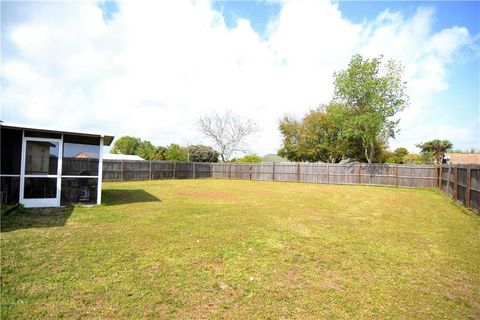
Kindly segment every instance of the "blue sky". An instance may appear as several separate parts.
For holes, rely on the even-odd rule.
[[[261,154],[274,153],[281,147],[281,137],[278,131],[278,120],[286,114],[301,117],[312,108],[332,99],[332,72],[345,68],[350,57],[357,52],[369,58],[381,54],[400,61],[405,66],[411,105],[401,116],[400,132],[396,139],[390,141],[390,148],[404,146],[415,152],[415,143],[435,138],[450,139],[458,149],[480,148],[479,84],[480,2],[328,1],[301,0],[288,2],[266,1],[221,1],[205,2],[177,1],[127,2],[34,2],[28,3],[2,2],[2,67],[1,78],[3,89],[2,120],[33,125],[64,127],[71,129],[106,131],[117,136],[129,134],[163,145],[171,143],[208,143],[196,130],[195,122],[199,115],[214,110],[221,111],[230,109],[246,117],[255,118],[262,127],[262,132],[251,140],[251,151]]]
[[[355,23],[360,23],[374,19],[383,11],[401,12],[408,16],[414,14],[419,7],[430,7],[435,9],[435,20],[431,31],[436,32],[456,26],[466,27],[472,35],[477,35],[477,50],[479,45],[478,38],[480,30],[480,2],[476,1],[338,1],[338,7],[344,17]],[[479,82],[480,66],[478,51],[471,51],[465,53],[448,73],[449,89],[435,96],[431,103],[438,106],[435,111],[430,113],[430,117],[447,119],[451,123],[458,126],[476,119],[480,126]],[[279,14],[281,7],[279,2],[251,1],[216,1],[213,7],[221,11],[228,26],[235,27],[238,17],[248,19],[256,32],[263,36],[268,32],[268,22]],[[480,136],[472,146],[457,143],[457,147],[462,148],[473,147],[480,150]]]
[[[385,10],[406,12],[411,14],[419,7],[435,7],[435,22],[433,26],[433,31],[438,31],[455,26],[462,26],[467,28],[472,35],[477,35],[477,46],[479,45],[478,38],[480,30],[480,1],[407,1],[403,2],[385,1],[371,1],[367,2],[359,1],[340,1],[339,5],[340,11],[349,19],[357,23],[373,18],[380,12]],[[439,114],[432,113],[430,117],[439,117],[444,118],[459,126],[475,118],[480,126],[480,99],[479,95],[480,85],[480,60],[477,52],[472,51],[465,54],[463,61],[459,61],[454,67],[450,69],[448,75],[449,89],[435,96],[431,103],[440,106],[443,112]],[[477,137],[477,145],[472,146],[478,150],[480,146],[480,137]],[[466,144],[459,148],[468,148]]]
[[[265,35],[269,21],[279,14],[281,7],[278,2],[252,1],[214,1],[212,7],[221,12],[225,20],[226,25],[231,28],[235,27],[237,24],[237,19],[240,18],[248,19],[256,32],[263,36]]]
[[[480,2],[476,1],[338,1],[338,6],[342,14],[348,19],[356,23],[360,23],[365,20],[372,20],[381,12],[385,10],[396,11],[400,11],[409,14],[413,14],[418,7],[434,7],[436,10],[436,18],[435,29],[439,30],[445,28],[457,25],[467,27],[472,34],[478,34],[480,30]],[[232,27],[236,25],[236,18],[241,17],[250,20],[254,29],[261,34],[265,32],[269,20],[280,12],[281,7],[280,2],[274,1],[213,1],[213,7],[222,12],[228,26]]]
[[[438,30],[456,25],[467,27],[473,34],[478,34],[479,30],[479,19],[480,3],[477,1],[339,1],[339,7],[342,13],[349,19],[354,22],[361,22],[365,19],[372,19],[377,16],[379,12],[386,10],[395,11],[401,11],[411,15],[419,7],[425,6],[434,7],[436,10],[436,21],[434,27]]]

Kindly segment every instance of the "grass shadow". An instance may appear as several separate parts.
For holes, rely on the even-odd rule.
[[[7,215],[3,215],[1,218],[1,232],[7,232],[24,229],[37,228],[47,228],[64,226],[73,212],[73,206],[57,208],[47,209],[49,208],[43,208],[41,213],[34,209],[26,209],[25,212],[13,212]]]
[[[102,194],[102,204],[109,206],[119,205],[126,204],[148,202],[154,202],[161,201],[159,198],[141,189],[130,189],[126,190],[122,189],[111,189],[109,190],[104,190]]]

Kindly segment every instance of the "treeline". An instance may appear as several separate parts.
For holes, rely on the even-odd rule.
[[[181,146],[173,143],[167,146],[154,146],[150,141],[130,136],[124,136],[115,141],[110,153],[118,154],[137,155],[146,160],[190,161],[191,162],[211,162],[215,163],[221,160],[220,154],[210,146],[202,145]],[[263,157],[256,154],[247,154],[242,157],[236,157],[224,162],[235,163],[249,163],[272,162],[272,161],[279,162],[288,160],[272,154],[268,154]]]
[[[218,162],[219,157],[219,153],[209,146],[199,145],[182,146],[173,143],[167,146],[154,146],[150,141],[130,136],[123,136],[116,141],[110,153],[117,153],[131,155],[137,155],[146,160],[162,160],[179,161],[202,162]]]

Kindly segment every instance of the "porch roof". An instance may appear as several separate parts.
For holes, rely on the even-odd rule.
[[[92,132],[88,132],[75,130],[76,131],[69,130],[55,129],[42,127],[13,124],[13,123],[0,122],[1,127],[14,129],[21,130],[27,130],[43,132],[47,132],[61,134],[66,134],[83,136],[96,137],[100,138],[103,137],[104,139],[104,146],[108,146],[113,142],[114,136],[112,135]]]

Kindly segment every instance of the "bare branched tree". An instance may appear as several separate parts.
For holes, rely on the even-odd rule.
[[[208,138],[212,141],[220,155],[222,162],[227,162],[234,152],[247,152],[246,147],[246,138],[260,129],[253,120],[240,117],[230,110],[223,113],[219,113],[215,111],[209,114],[203,115],[198,119],[197,124],[199,130]]]

